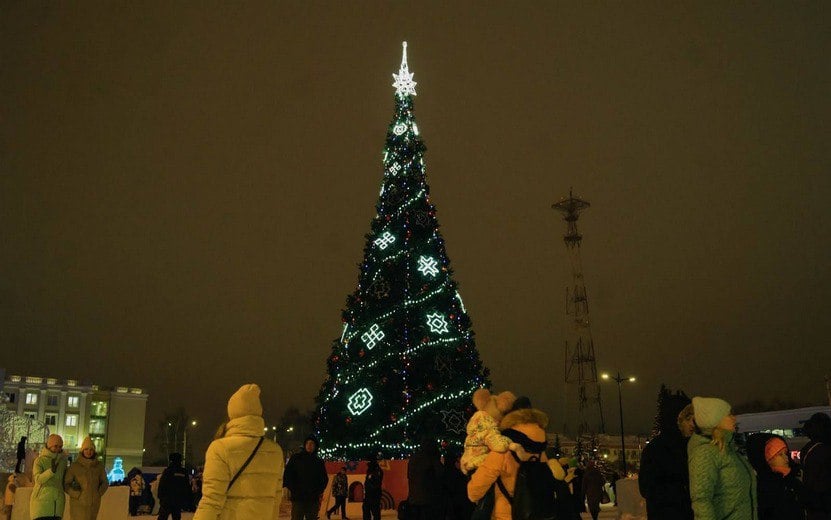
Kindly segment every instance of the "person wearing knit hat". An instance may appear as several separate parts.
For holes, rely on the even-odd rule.
[[[755,520],[756,502],[756,476],[750,464],[738,451],[733,440],[736,423],[735,417],[730,414],[730,404],[720,398],[708,397],[694,397],[692,401],[697,430],[688,441],[688,460],[692,509],[696,520]]]
[[[244,384],[229,399],[227,405],[228,421],[220,427],[216,437],[207,449],[202,480],[202,497],[193,518],[197,520],[255,519],[274,520],[278,518],[282,499],[283,461],[283,451],[277,443],[264,437],[265,422],[262,416],[263,410],[260,398],[261,390],[257,384]]]
[[[108,482],[104,464],[98,460],[96,450],[91,437],[87,436],[82,443],[79,456],[68,469],[64,477],[64,491],[69,495],[70,517],[74,520],[96,520],[101,502],[101,498],[108,488]]]
[[[788,447],[784,439],[777,435],[766,433],[756,433],[749,436],[746,443],[748,458],[757,473],[758,520],[804,520],[803,508],[800,502],[803,495],[803,486],[796,472],[792,470]]]
[[[33,471],[34,488],[29,499],[29,510],[31,518],[36,520],[40,518],[62,518],[65,507],[65,495],[63,485],[64,476],[67,469],[67,453],[63,448],[63,440],[61,436],[56,434],[50,434],[47,439],[45,447],[41,449],[39,456],[34,460]]]

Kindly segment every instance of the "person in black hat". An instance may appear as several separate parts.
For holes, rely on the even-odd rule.
[[[160,477],[158,489],[158,494],[160,505],[158,520],[167,520],[170,515],[174,520],[180,520],[182,510],[190,505],[192,501],[190,483],[186,471],[182,465],[182,455],[179,453],[171,453],[169,457],[170,463]]]
[[[305,441],[303,451],[292,456],[286,465],[283,480],[283,486],[289,490],[292,504],[291,515],[291,520],[317,520],[320,507],[322,495],[328,483],[328,475],[323,461],[317,455],[318,442],[314,436],[308,436]]]

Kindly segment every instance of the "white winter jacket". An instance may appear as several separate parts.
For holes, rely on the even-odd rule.
[[[231,420],[226,424],[224,436],[212,442],[207,451],[203,475],[202,496],[193,520],[277,520],[282,496],[284,462],[282,450],[275,442],[265,439],[254,457],[227,492],[229,482],[249,457],[264,431],[264,422],[261,416],[248,415]]]

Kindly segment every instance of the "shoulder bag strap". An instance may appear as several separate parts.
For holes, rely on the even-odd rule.
[[[502,493],[506,498],[508,502],[512,504],[513,498],[508,492],[503,482],[502,481],[501,477],[498,477],[496,483]]]
[[[262,443],[263,443],[264,437],[260,437],[259,440],[254,449],[247,459],[238,471],[231,480],[228,485],[226,492],[230,489],[240,475],[248,465],[251,461],[257,452]]]

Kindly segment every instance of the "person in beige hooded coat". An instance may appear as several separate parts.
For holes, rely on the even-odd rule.
[[[513,494],[519,465],[510,451],[503,453],[491,451],[472,476],[467,488],[469,500],[475,503],[483,497],[499,477],[502,481],[508,493]],[[548,424],[548,416],[542,411],[531,408],[523,408],[508,413],[498,425],[505,435],[507,429],[511,429],[523,434],[530,442],[544,444],[546,440],[545,428]],[[512,516],[511,504],[497,486],[495,490],[495,500],[493,512],[491,518],[495,520],[511,520]],[[523,460],[527,460],[531,454],[520,448],[516,454]],[[539,460],[547,461],[544,450]]]
[[[81,446],[80,454],[66,472],[64,478],[64,490],[69,496],[70,516],[72,520],[96,520],[100,506],[102,495],[108,490],[108,482],[104,465],[98,458],[92,439],[87,435]]]
[[[263,420],[259,386],[255,384],[246,384],[230,397],[227,408],[229,420],[219,430],[216,437],[207,450],[203,477],[202,496],[193,520],[277,520],[282,496],[284,462],[282,449],[274,442],[264,438],[255,455],[229,488],[230,483],[254,450],[263,434],[265,425]]]

